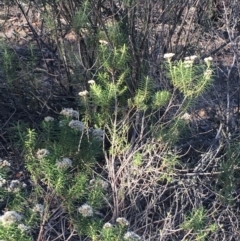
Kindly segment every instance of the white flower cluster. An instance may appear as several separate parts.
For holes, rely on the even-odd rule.
[[[77,94],[82,97],[83,97],[87,95],[88,93],[88,91],[86,90],[84,91],[82,91]]]
[[[59,113],[67,117],[70,117],[78,119],[79,117],[79,112],[75,110],[74,110],[71,108],[65,108]]]
[[[50,152],[46,149],[39,149],[37,152],[37,157],[39,160],[44,158],[50,154]]]
[[[104,190],[106,191],[107,190],[109,186],[108,182],[105,181],[101,179],[94,180],[96,179],[91,179],[89,183],[91,184],[89,185],[95,185],[95,184],[99,186]]]
[[[19,224],[18,226],[18,230],[19,228],[22,232],[26,232],[30,230],[30,227],[23,224]]]
[[[92,135],[96,140],[103,141],[103,138],[105,133],[102,129],[98,128],[94,129],[93,128],[91,132],[92,134]]]
[[[89,79],[88,84],[93,85],[95,84],[95,81],[94,80],[90,80]]]
[[[1,221],[4,226],[6,225],[9,225],[17,222],[22,220],[22,216],[15,211],[7,211],[3,214],[5,215],[0,216],[0,223]]]
[[[36,204],[33,209],[33,212],[37,212],[41,214],[42,215],[44,210],[44,206],[41,204]]]
[[[164,54],[164,59],[167,59],[168,60],[172,58],[175,54],[173,53],[168,53]]]
[[[103,229],[106,229],[114,227],[113,226],[111,223],[107,222],[103,225]]]
[[[195,55],[191,56],[188,56],[184,58],[184,65],[186,68],[191,67],[192,67],[192,66],[194,62],[194,60],[198,57]]]
[[[4,179],[0,174],[0,187],[2,187],[7,183],[6,179]]]
[[[124,234],[124,240],[133,241],[138,241],[142,240],[142,238],[134,232],[129,231]],[[126,227],[130,225],[129,224],[128,220],[123,217],[120,217],[116,219],[116,222],[121,225]],[[113,226],[110,222],[106,222],[103,226],[103,229],[109,229],[113,227]]]
[[[101,40],[100,38],[99,42],[100,44],[105,45],[110,45],[108,44],[110,43],[105,40]]]
[[[211,79],[212,76],[212,72],[214,72],[210,69],[208,69],[204,72],[204,76],[206,79],[207,80]]]
[[[124,226],[129,226],[129,222],[126,218],[122,217],[120,217],[116,219],[116,222],[121,225]]]
[[[93,216],[93,209],[90,205],[86,204],[82,205],[82,206],[78,208],[78,212],[81,214],[83,214],[81,215],[85,217],[89,217]]]
[[[44,121],[47,122],[53,122],[54,120],[54,118],[52,117],[48,116],[44,118]]]
[[[66,169],[72,166],[72,160],[68,158],[62,158],[61,162],[60,160],[57,160],[56,164],[57,168],[62,169]]]
[[[84,128],[84,123],[80,121],[76,120],[71,120],[69,123],[69,127],[78,131],[79,131],[83,132],[85,127]]]
[[[0,167],[3,168],[1,167],[11,166],[11,164],[6,160],[2,160],[0,157]]]
[[[13,193],[19,192],[22,187],[26,187],[26,184],[24,183],[22,183],[18,180],[11,180],[11,181],[7,189],[9,193],[10,192],[15,192]]]
[[[186,113],[181,116],[181,119],[186,120],[186,121],[191,119],[191,115],[190,114],[186,112]]]
[[[189,60],[193,61],[199,56],[195,55],[191,55],[193,56],[188,56],[184,58],[185,61],[189,61]]]
[[[205,58],[204,57],[204,61],[207,63],[214,61],[212,60],[214,59],[210,56]]]
[[[6,190],[9,192],[15,192],[13,193],[19,192],[21,188],[25,188],[26,186],[26,184],[24,183],[22,183],[18,180],[11,180],[10,184],[9,184],[7,188],[6,186]],[[2,177],[1,176],[0,174],[0,187],[3,187],[6,183],[7,185],[7,180]]]
[[[126,233],[125,232],[124,238],[125,240],[134,241],[140,241],[141,239],[141,237],[135,233],[134,232],[130,232],[130,231]]]

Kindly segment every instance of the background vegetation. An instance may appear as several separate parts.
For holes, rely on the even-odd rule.
[[[116,0],[45,0],[23,1],[1,1],[0,23],[1,27],[0,62],[0,156],[0,240],[94,240],[108,241],[113,240],[239,240],[239,180],[239,66],[238,61],[239,17],[240,1],[188,0],[162,1]]]

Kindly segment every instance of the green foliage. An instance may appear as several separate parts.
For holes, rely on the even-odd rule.
[[[179,158],[176,154],[170,152],[168,153],[162,157],[161,168],[163,172],[159,178],[161,181],[166,180],[167,182],[171,182],[173,180],[173,176],[175,169],[176,165],[178,165],[180,163]]]
[[[108,228],[103,228],[101,232],[101,241],[119,241],[123,240],[124,228],[118,226],[116,227],[113,226]]]
[[[240,144],[237,140],[237,142],[234,142],[229,145],[226,151],[226,156],[224,157],[219,160],[219,168],[218,170],[220,173],[217,180],[215,188],[218,193],[220,194],[220,198],[222,202],[228,204],[235,205],[235,199],[233,195],[234,191],[235,189],[236,191],[236,186],[240,179],[240,171],[239,173],[240,165],[240,161],[239,150]]]
[[[192,88],[189,79],[185,86],[182,90],[176,77],[173,83],[177,89],[184,94],[187,100],[176,113],[173,113],[171,121],[167,122],[156,120],[155,113],[161,108],[167,106],[173,97],[171,92],[167,90],[156,90],[153,80],[147,76],[139,82],[133,96],[129,95],[128,86],[125,80],[128,78],[129,70],[126,63],[129,58],[125,44],[112,48],[103,44],[99,48],[100,58],[103,62],[96,77],[96,81],[91,83],[89,87],[89,92],[85,91],[80,98],[83,108],[84,118],[83,129],[71,128],[72,117],[63,117],[60,123],[55,120],[51,121],[43,121],[38,130],[31,129],[19,123],[15,128],[18,132],[19,145],[23,148],[24,156],[26,161],[24,164],[30,175],[34,191],[31,197],[30,193],[23,194],[20,190],[17,194],[12,195],[8,207],[14,210],[26,213],[25,223],[32,227],[39,226],[40,221],[32,211],[25,211],[24,207],[33,204],[29,200],[34,196],[35,202],[42,199],[47,200],[50,195],[53,200],[58,200],[58,204],[63,208],[70,222],[79,235],[83,235],[95,240],[99,240],[99,232],[102,241],[117,240],[122,240],[127,228],[118,225],[106,229],[102,227],[102,220],[93,213],[102,209],[110,196],[106,194],[106,190],[96,179],[94,185],[90,182],[96,162],[96,158],[103,156],[103,150],[107,157],[115,161],[126,153],[130,153],[132,164],[138,169],[144,164],[142,151],[145,147],[150,154],[155,146],[147,147],[142,140],[137,142],[138,148],[134,155],[130,152],[134,143],[129,142],[129,133],[132,121],[136,122],[136,128],[141,120],[143,131],[148,138],[155,138],[161,143],[172,146],[179,141],[186,128],[186,121],[181,118],[180,114],[188,108],[190,102],[200,93],[198,89]],[[193,211],[186,219],[181,227],[185,230],[193,229],[197,234],[197,240],[203,240],[208,233],[204,230],[206,219],[205,210],[201,208]],[[160,168],[163,174],[159,177],[160,181],[171,182],[176,166],[180,163],[178,155],[169,151],[161,155]],[[108,150],[103,149],[103,135],[99,140],[92,134],[94,129],[90,130],[89,126],[101,127],[105,128],[103,132],[111,144]],[[93,214],[85,217],[76,207],[84,204],[91,205]],[[181,68],[183,63],[179,62],[174,69],[179,68],[179,73],[189,70]],[[69,162],[63,166],[59,166],[64,159]],[[124,196],[124,189],[120,189],[118,195]],[[151,131],[146,127],[151,122]],[[16,232],[17,238],[23,235]],[[186,73],[185,78],[191,73]]]
[[[16,59],[17,57],[14,52],[10,50],[8,46],[4,42],[0,42],[0,50],[2,54],[1,55],[1,65],[4,75],[5,81],[6,79],[7,84],[9,84],[9,87],[13,87],[15,83],[13,82],[16,76],[16,70],[18,66],[18,62],[16,62]]]
[[[49,32],[50,33],[51,33],[54,38],[54,32],[56,29],[56,25],[54,19],[54,15],[53,17],[54,11],[53,13],[52,9],[48,8],[45,8],[45,12],[42,15],[43,18],[47,28]]]
[[[158,140],[164,142],[164,143],[168,143],[171,145],[173,145],[177,143],[185,132],[186,130],[186,121],[179,117],[171,121],[171,123],[167,125],[165,124],[160,125],[160,129],[158,126],[157,128],[158,132],[154,127],[153,132]]]
[[[206,225],[206,210],[202,207],[195,209],[187,216],[185,221],[181,224],[181,228],[188,230],[193,229],[195,232],[200,230],[204,228]]]
[[[136,4],[136,0],[123,0],[123,3],[128,7],[132,7],[135,2]]]
[[[5,190],[0,188],[0,197],[4,197],[5,202],[8,198],[7,208],[25,213],[24,223],[35,228],[47,222],[52,210],[56,209],[62,210],[70,228],[86,239],[106,241],[122,240],[128,228],[117,224],[108,228],[104,227],[101,212],[107,202],[111,209],[120,209],[120,205],[125,206],[124,197],[129,194],[124,185],[125,179],[122,175],[129,166],[134,166],[134,176],[138,176],[138,168],[143,168],[146,160],[157,157],[156,167],[149,165],[148,170],[157,169],[161,170],[161,176],[155,181],[172,182],[176,166],[180,163],[178,154],[169,151],[175,144],[180,141],[186,129],[186,121],[181,118],[182,113],[188,110],[190,104],[210,86],[212,72],[210,62],[203,65],[186,64],[186,61],[167,62],[166,75],[173,86],[173,90],[157,88],[155,81],[150,75],[148,66],[142,58],[145,54],[141,53],[145,43],[141,43],[138,30],[134,29],[135,21],[131,23],[128,17],[132,14],[137,16],[135,11],[138,1],[132,0],[124,0],[123,16],[119,13],[105,21],[101,19],[101,5],[104,1],[95,6],[94,1],[84,1],[76,2],[68,8],[63,1],[43,2],[45,12],[43,18],[50,33],[54,35],[49,38],[59,43],[59,38],[63,39],[64,34],[58,36],[59,29],[55,20],[58,14],[67,18],[71,22],[73,29],[79,36],[80,56],[75,53],[72,45],[72,54],[65,55],[65,40],[59,45],[59,51],[65,65],[75,68],[81,63],[81,71],[95,79],[88,87],[84,76],[75,82],[86,89],[80,96],[80,106],[84,128],[80,130],[71,127],[72,116],[62,118],[61,123],[55,121],[44,121],[34,129],[24,126],[19,123],[14,128],[17,132],[18,147],[24,155],[24,166],[27,170],[31,180],[31,190],[20,190],[15,193],[9,193]],[[194,230],[197,240],[204,239],[208,233],[206,229],[207,217],[203,207],[195,210],[188,216],[181,226],[183,230]],[[4,234],[8,234],[16,240],[32,240],[27,233],[20,232],[14,226],[0,227],[0,237],[9,240]],[[10,80],[14,71],[13,59],[14,55],[5,48],[3,52],[3,67],[5,75]],[[31,208],[40,201],[45,205],[45,216],[35,215]],[[93,177],[102,175],[101,171],[111,182],[111,190],[107,193],[110,187],[102,185],[102,179],[94,178],[95,183],[91,182]],[[78,210],[85,204],[90,205],[92,211],[92,215],[86,215]],[[104,134],[97,138],[93,134],[94,127],[101,128]],[[33,52],[30,47],[32,63],[35,61]],[[105,140],[108,140],[110,147],[105,148]],[[2,177],[7,177],[7,172],[1,172]],[[58,12],[54,12],[53,6],[58,6]],[[98,157],[103,163],[99,169]],[[158,146],[167,146],[164,151]],[[130,31],[135,34],[129,38]],[[64,9],[66,14],[61,14]],[[89,60],[88,66],[85,59]],[[140,180],[136,180],[137,186]]]
[[[121,29],[122,22],[110,21],[112,22],[106,23],[105,27],[105,31],[99,31],[98,36],[99,42],[100,40],[101,45],[99,46],[101,47],[105,46],[111,49],[111,45],[116,48],[126,45],[126,40],[125,35],[122,28]],[[126,62],[123,62],[123,64],[126,64]],[[105,43],[106,44],[103,44],[101,43]],[[109,40],[110,42],[110,43],[108,42]],[[106,42],[101,42],[104,41]],[[128,50],[127,48],[126,50]],[[115,65],[114,67],[116,67]],[[126,46],[125,47],[126,49]]]
[[[146,78],[138,84],[138,88],[135,95],[130,102],[132,107],[136,108],[138,110],[144,111],[148,109],[151,105],[149,103],[153,93],[153,80],[151,79],[147,76]]]
[[[93,123],[97,126],[101,127],[108,123],[111,119],[114,108],[116,108],[116,105],[124,106],[126,103],[126,98],[121,98],[126,94],[127,88],[125,80],[128,74],[128,68],[126,67],[127,51],[126,46],[124,45],[118,48],[111,49],[104,45],[100,45],[99,56],[99,61],[101,62],[102,68],[98,73],[96,83],[90,85],[90,91],[89,96],[84,96],[82,97],[85,109],[85,113],[84,114],[87,122],[89,121]],[[121,103],[118,102],[121,101]]]
[[[2,240],[15,241],[17,240],[22,241],[32,241],[34,240],[33,237],[26,232],[21,231],[17,226],[18,225],[11,225],[4,227],[0,222],[0,237]]]
[[[171,116],[171,120],[167,122],[160,123],[160,126],[152,125],[152,131],[157,139],[165,143],[169,143],[169,145],[173,145],[180,141],[181,139],[187,131],[187,121],[182,118],[182,113],[186,113],[191,105],[197,97],[203,93],[211,85],[212,81],[212,73],[211,64],[210,60],[205,59],[206,65],[196,65],[193,60],[189,60],[172,62],[169,57],[166,62],[166,68],[167,72],[166,74],[169,78],[174,87],[174,92],[172,93],[166,90],[158,91],[154,94],[152,106],[153,109],[159,108],[165,105],[166,107],[170,101],[174,101],[175,96],[173,95],[177,89],[182,95],[182,102],[180,106]],[[186,57],[191,59],[191,58],[196,56]]]
[[[142,160],[142,154],[138,152],[134,154],[136,155],[133,156],[133,165],[137,167],[142,165],[143,161]]]
[[[77,200],[81,200],[85,199],[87,195],[86,194],[85,190],[86,190],[88,184],[89,178],[86,174],[82,173],[79,173],[74,176],[74,180],[71,181],[70,185],[68,185],[69,190],[68,190],[66,198],[68,200],[72,200],[76,199]]]
[[[84,1],[83,0],[82,5],[73,18],[73,28],[77,31],[75,32],[79,32],[80,29],[86,27],[88,27],[89,20],[90,16],[91,8],[89,1]]]
[[[36,141],[37,135],[34,129],[33,130],[28,128],[26,131],[27,132],[25,137],[24,140],[24,146],[26,150],[27,156],[30,158],[32,158],[34,154],[33,155],[36,144]]]
[[[216,231],[217,227],[216,224],[212,224],[210,225],[208,224],[207,211],[202,207],[198,207],[200,208],[193,209],[191,213],[187,216],[185,220],[180,226],[183,229],[187,231],[192,230],[195,234],[196,232],[196,240],[206,240],[207,237],[210,232],[212,232]]]
[[[165,90],[161,91],[158,91],[154,94],[153,99],[152,108],[155,110],[164,106],[168,103],[171,97],[171,93],[169,91]]]
[[[109,131],[109,138],[111,145],[109,152],[112,156],[115,156],[120,155],[124,153],[128,150],[130,145],[128,142],[127,138],[128,136],[129,127],[130,126],[122,124],[118,129],[118,126],[110,126],[108,127]]]
[[[168,65],[167,69],[169,70],[168,75],[170,78],[174,87],[180,91],[184,96],[184,97],[191,98],[195,98],[202,94],[211,84],[211,78],[212,72],[211,67],[209,62],[207,62],[207,68],[204,67],[206,66],[196,65],[192,64],[194,63],[189,63],[185,61],[179,61],[175,63],[168,61]]]
[[[100,142],[93,137],[79,131],[72,129],[67,125],[70,120],[67,118],[61,122],[61,126],[57,123],[53,121],[43,122],[41,134],[29,128],[25,129],[19,126],[19,136],[23,143],[24,151],[26,162],[25,164],[30,174],[36,190],[37,199],[44,198],[46,194],[61,200],[61,205],[67,207],[68,214],[74,218],[78,219],[80,218],[73,213],[76,213],[76,203],[81,204],[85,201],[95,208],[101,208],[103,204],[104,190],[98,186],[91,187],[91,192],[89,192],[89,183],[91,171],[91,166],[95,163],[95,159],[100,153],[101,147]],[[25,205],[24,201],[27,196],[19,195],[20,193],[14,196],[8,206],[14,210],[18,210]],[[61,161],[63,157],[72,158],[72,163],[68,166],[64,167],[60,167],[56,164]],[[88,223],[84,217],[81,223],[81,230],[83,221],[88,226],[84,232],[96,224],[91,219]],[[40,156],[39,151],[40,148],[44,148],[48,146],[47,152],[40,152],[41,153],[46,153]],[[44,186],[46,186],[51,194],[45,193]],[[76,220],[72,222],[78,222]],[[79,141],[81,142],[79,146]]]

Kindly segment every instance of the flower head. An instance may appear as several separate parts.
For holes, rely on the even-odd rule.
[[[27,226],[23,224],[19,224],[18,227],[22,232],[26,232],[30,230],[30,227]]]
[[[108,182],[105,181],[101,179],[94,180],[96,179],[91,179],[89,183],[91,185],[96,185],[100,186],[103,190],[107,190],[109,186]]]
[[[42,214],[44,210],[44,206],[41,204],[36,204],[33,209],[33,212],[40,212],[38,213]]]
[[[124,239],[126,240],[133,241],[137,241],[141,240],[141,237],[140,236],[133,232],[127,232],[126,234],[125,232]]]
[[[18,180],[11,180],[10,184],[7,190],[9,191],[7,192],[16,192],[20,191],[21,187],[23,186],[21,182]]]
[[[94,129],[92,131],[92,136],[97,140],[102,141],[103,139],[103,137],[105,133],[102,129],[98,128]]]
[[[184,62],[184,67],[189,68],[187,67],[192,67],[192,66],[194,62],[194,60],[184,60],[183,64]]]
[[[191,115],[186,112],[186,113],[181,116],[181,119],[186,120],[190,120],[191,119]]]
[[[108,45],[109,43],[107,41],[103,40],[99,40],[99,43],[103,45]]]
[[[2,177],[1,176],[0,174],[0,187],[1,187],[5,186],[3,185],[6,184],[7,181],[5,181],[7,180]]]
[[[78,93],[79,96],[83,96],[82,97],[87,95],[88,93],[88,91],[86,90],[84,91],[82,91]]]
[[[89,79],[88,84],[93,85],[91,84],[95,84],[95,81],[94,80],[90,80]]]
[[[71,120],[69,123],[69,127],[78,131],[82,131],[83,133],[85,126],[84,128],[84,123],[80,121],[76,120]]]
[[[129,226],[129,223],[127,219],[123,217],[120,217],[116,219],[116,222],[123,226]]]
[[[51,153],[46,149],[39,149],[37,152],[37,157],[38,159],[42,159],[49,155]]]
[[[109,186],[109,183],[103,180],[100,180],[96,183],[100,183],[99,184],[103,190],[107,190]]]
[[[103,229],[106,229],[114,227],[113,226],[111,223],[107,222],[103,225]]]
[[[11,163],[6,160],[2,160],[0,157],[0,167],[12,166],[11,165]]]
[[[90,185],[94,185],[96,181],[95,179],[91,179],[89,182]]]
[[[86,204],[82,205],[82,206],[78,208],[78,212],[82,214],[82,216],[86,217],[90,217],[93,216],[93,210],[91,206],[87,204]]]
[[[75,110],[74,110],[71,108],[65,108],[59,113],[67,117],[70,117],[78,119],[79,117],[79,112]]]
[[[168,59],[168,60],[172,58],[175,54],[173,53],[168,53],[164,54],[164,59]]]
[[[1,221],[4,226],[6,225],[9,225],[17,222],[21,220],[22,220],[22,216],[16,212],[14,211],[7,211],[3,214],[5,215],[0,216],[0,223]]]
[[[72,166],[72,160],[68,158],[63,158],[60,162],[59,159],[56,163],[57,168],[62,169],[66,169]]]
[[[208,63],[213,61],[213,58],[211,56],[209,57],[204,58],[204,60],[207,64]]]
[[[207,80],[211,79],[212,74],[212,70],[211,69],[207,69],[204,73],[204,76],[206,79]]]
[[[192,60],[193,61],[199,56],[195,55],[191,55],[193,56],[188,56],[184,58],[185,61]]]
[[[54,120],[54,118],[52,117],[48,116],[44,118],[44,121],[47,122],[53,122]]]

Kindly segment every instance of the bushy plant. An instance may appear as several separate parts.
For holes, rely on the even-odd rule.
[[[187,117],[196,100],[206,91],[211,88],[213,72],[212,59],[194,55],[189,57],[185,50],[189,43],[190,26],[184,39],[182,48],[178,49],[183,26],[180,26],[174,46],[170,46],[174,31],[179,22],[184,24],[182,15],[186,6],[195,13],[198,7],[191,9],[190,1],[185,3],[170,1],[158,9],[159,1],[124,1],[120,4],[116,1],[72,1],[38,1],[37,6],[43,18],[43,36],[36,38],[39,46],[48,46],[50,60],[43,55],[46,75],[54,77],[45,81],[48,88],[44,88],[33,74],[33,88],[28,92],[38,107],[34,108],[29,104],[27,109],[42,115],[45,111],[54,110],[57,119],[46,115],[43,121],[37,121],[31,126],[18,123],[11,131],[12,141],[22,155],[24,170],[27,175],[27,188],[15,180],[11,182],[8,170],[1,170],[1,178],[0,194],[6,212],[1,216],[3,221],[7,211],[16,212],[21,216],[21,223],[12,223],[2,227],[0,238],[8,239],[7,235],[19,240],[54,239],[65,240],[75,236],[84,239],[105,241],[114,240],[184,240],[184,238],[203,240],[214,234],[218,227],[215,223],[219,220],[214,209],[212,213],[204,207],[218,207],[233,200],[233,190],[236,189],[238,159],[231,155],[236,152],[237,146],[227,154],[227,161],[222,158],[214,160],[216,156],[212,150],[192,156],[188,155],[192,143],[190,137],[192,123]],[[164,25],[167,18],[169,34],[166,38],[153,40],[158,20]],[[6,74],[13,72],[11,56],[4,52]],[[65,100],[69,99],[78,101],[72,103],[79,111],[64,106],[73,107]],[[161,18],[153,15],[153,6],[161,12]],[[200,53],[197,46],[193,46],[187,53]],[[162,54],[169,47],[177,53]],[[218,195],[225,197],[227,202],[220,202]],[[58,102],[55,107],[51,102],[56,96]],[[212,187],[212,175],[218,175]],[[210,189],[214,186],[216,194],[211,195]],[[182,150],[185,146],[190,148],[183,154]],[[62,109],[59,117],[56,110]],[[30,58],[35,61],[33,51]],[[30,69],[34,66],[29,64],[26,68]],[[51,90],[59,90],[58,95]],[[23,229],[15,229],[20,224]],[[196,25],[194,16],[191,21]],[[187,10],[184,19],[189,14]]]
[[[179,226],[185,230],[189,230],[194,231],[192,232],[196,234],[196,240],[206,240],[207,237],[210,232],[212,232],[216,231],[217,226],[214,224],[210,225],[208,224],[206,212],[208,212],[202,207],[201,207],[194,209],[187,217],[186,215],[186,220]],[[185,238],[187,238],[186,235]]]
[[[113,200],[113,221],[123,213],[118,209],[124,207],[126,182],[125,178],[126,172],[132,178],[131,182],[139,182],[138,168],[146,164],[145,159],[152,152],[161,153],[162,157],[155,166],[149,166],[149,172],[152,172],[151,168],[163,169],[166,174],[157,180],[166,180],[170,182],[175,167],[178,163],[178,156],[174,153],[166,152],[169,146],[179,139],[180,135],[179,123],[185,122],[181,118],[182,112],[187,110],[187,105],[183,105],[173,114],[170,124],[165,124],[163,119],[156,120],[156,114],[159,108],[169,105],[173,98],[173,94],[165,90],[161,91],[155,90],[153,81],[147,76],[140,84],[133,97],[127,94],[128,88],[124,78],[126,71],[122,66],[127,61],[124,56],[127,52],[124,45],[118,49],[107,50],[109,58],[105,58],[105,63],[96,80],[89,81],[89,91],[79,92],[80,100],[83,104],[83,122],[79,121],[79,112],[70,108],[66,108],[61,111],[63,118],[59,121],[47,116],[42,123],[40,132],[29,128],[23,129],[18,124],[19,137],[24,151],[25,167],[31,176],[33,192],[25,194],[25,198],[14,197],[7,206],[23,211],[23,205],[43,205],[42,222],[46,222],[51,217],[49,212],[55,208],[59,209],[61,215],[65,215],[70,225],[81,235],[89,236],[94,240],[98,237],[98,233],[101,229],[102,221],[96,214],[98,210],[103,210],[106,205],[106,200]],[[199,88],[191,88],[195,79],[194,73],[195,67],[191,66],[193,73],[183,67],[181,61],[172,67],[172,63],[168,60],[169,66],[167,70],[175,88],[182,92],[184,101],[191,101],[198,95],[200,86],[202,88],[210,82],[210,75],[206,81],[199,83]],[[97,163],[97,158],[104,158],[107,165],[105,170],[108,180],[97,179],[91,180],[94,175],[94,167]],[[122,229],[112,228],[102,230],[102,240],[116,239],[120,241],[125,234]],[[157,150],[155,145],[150,146],[148,142],[149,137],[151,141],[158,138],[167,149],[161,149]],[[31,211],[26,217],[26,223],[33,222],[33,226],[40,226],[39,219],[33,218]],[[178,77],[185,74],[189,78],[184,90],[180,89],[182,78]],[[110,144],[109,150],[104,144],[106,138]],[[126,239],[133,240],[137,235],[129,235]],[[110,73],[108,67],[114,72],[114,66],[118,74]],[[105,54],[106,48],[100,47],[100,51]],[[171,135],[163,134],[170,129]],[[129,137],[132,127],[135,132]],[[207,71],[211,68],[208,64]],[[158,130],[162,134],[156,134]],[[115,80],[116,75],[120,77]],[[52,201],[49,204],[49,197]]]
[[[125,234],[126,229],[120,226],[110,233],[103,228],[103,222],[98,213],[106,207],[106,202],[110,197],[108,192],[110,187],[108,181],[103,179],[101,176],[93,178],[94,174],[93,168],[96,164],[96,158],[102,157],[103,133],[100,129],[86,128],[83,122],[73,119],[79,116],[78,112],[72,109],[63,109],[61,113],[66,117],[58,121],[48,115],[42,123],[42,128],[41,133],[37,133],[35,130],[18,126],[20,140],[22,141],[20,147],[24,149],[25,166],[31,178],[31,192],[27,191],[20,182],[14,187],[6,181],[4,171],[1,177],[1,193],[3,200],[9,199],[8,207],[17,218],[13,218],[12,222],[5,222],[7,212],[2,216],[0,221],[3,226],[0,233],[0,238],[7,238],[11,236],[11,240],[18,238],[21,240],[34,240],[35,233],[32,228],[39,227],[41,223],[44,223],[51,218],[52,209],[58,209],[60,214],[65,216],[74,233],[90,237],[94,240],[109,240],[109,236],[120,241]],[[15,228],[20,220],[24,220],[24,224],[21,224],[20,230]],[[99,233],[102,229],[102,236],[99,237]],[[22,214],[15,213],[16,210]],[[7,168],[6,164],[3,168]]]

